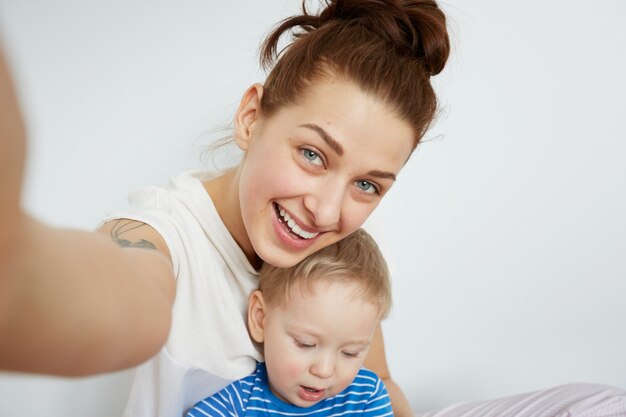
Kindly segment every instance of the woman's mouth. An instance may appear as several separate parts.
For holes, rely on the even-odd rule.
[[[279,220],[288,230],[291,234],[299,238],[307,240],[315,237],[320,233],[312,232],[308,232],[302,229],[288,213],[281,207],[278,204],[274,203],[274,207],[276,211]]]

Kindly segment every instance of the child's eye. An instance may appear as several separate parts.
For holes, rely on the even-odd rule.
[[[378,187],[373,183],[369,181],[365,180],[360,180],[356,181],[356,186],[361,190],[366,193],[371,194],[380,194],[380,191]]]
[[[358,357],[358,353],[349,352],[343,351],[342,354],[347,358],[356,358]]]
[[[300,348],[305,349],[311,349],[315,347],[315,344],[311,344],[300,341],[296,339],[294,339],[295,344]]]
[[[305,148],[301,150],[302,154],[306,160],[307,159],[310,162],[315,165],[319,165],[319,166],[323,165],[323,161],[319,154],[317,152],[307,148]]]

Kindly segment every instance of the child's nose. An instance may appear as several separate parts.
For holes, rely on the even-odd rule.
[[[321,353],[316,359],[314,363],[311,367],[311,373],[320,378],[329,378],[334,375],[335,363],[335,359],[334,355],[327,353]]]

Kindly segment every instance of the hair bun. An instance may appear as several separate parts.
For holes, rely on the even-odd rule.
[[[303,29],[309,31],[327,22],[340,20],[350,24],[359,24],[365,26],[372,32],[384,39],[401,53],[415,57],[423,63],[424,68],[428,75],[435,75],[442,71],[449,56],[450,46],[446,25],[446,17],[434,0],[326,0],[326,6],[318,16],[312,16],[307,13],[303,3],[303,18],[308,21],[309,25]]]
[[[358,86],[363,91],[385,102],[413,127],[416,147],[435,117],[437,109],[437,99],[429,78],[442,71],[449,56],[450,48],[445,15],[434,0],[323,0],[318,13],[307,13],[306,0],[302,0],[302,14],[284,19],[268,36],[262,46],[260,56],[261,66],[270,70],[267,76],[261,109],[265,115],[271,115],[283,106],[296,103],[318,78],[330,75],[340,76]],[[291,32],[294,39],[278,52],[278,44],[281,36]]]

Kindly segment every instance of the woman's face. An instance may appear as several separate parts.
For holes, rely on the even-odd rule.
[[[257,119],[248,140],[237,140],[245,155],[238,170],[239,178],[239,195],[242,219],[251,245],[258,256],[266,262],[279,267],[293,266],[310,254],[345,237],[360,227],[392,186],[399,172],[412,151],[414,140],[414,133],[409,123],[397,117],[386,104],[365,93],[356,84],[331,77],[314,84],[299,104],[287,106],[265,119]]]

